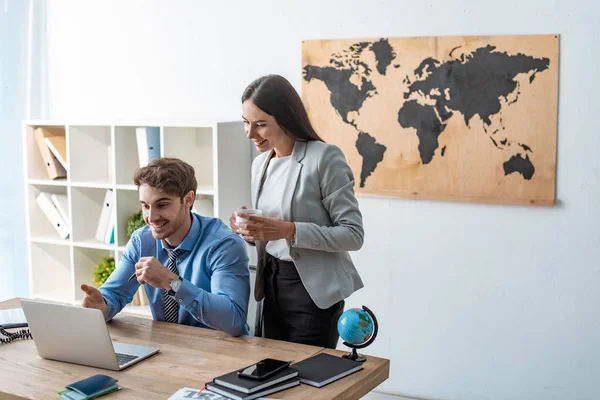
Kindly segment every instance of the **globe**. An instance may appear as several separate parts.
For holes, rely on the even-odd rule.
[[[377,334],[378,326],[376,317],[367,307],[363,306],[362,309],[358,308],[347,309],[340,317],[338,321],[337,327],[339,335],[343,339],[346,346],[353,348],[352,353],[343,357],[362,362],[366,359],[356,353],[356,348],[363,348],[371,344],[374,340]]]
[[[353,345],[359,345],[368,341],[372,335],[374,330],[374,326],[372,318],[364,310],[357,308],[353,308],[344,312],[339,318],[337,327],[341,338],[346,342]]]

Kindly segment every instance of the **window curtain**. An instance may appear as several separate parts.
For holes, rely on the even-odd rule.
[[[44,0],[0,0],[0,142],[2,170],[0,176],[0,301],[17,296],[25,298],[29,295],[25,213],[24,176],[22,133],[22,121],[26,119],[47,119],[47,80],[45,76],[46,54],[45,40],[46,6]]]

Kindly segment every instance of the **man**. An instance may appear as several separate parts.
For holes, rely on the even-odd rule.
[[[82,303],[84,307],[101,309],[107,322],[130,303],[140,284],[145,285],[153,317],[157,320],[222,330],[233,336],[249,333],[246,323],[250,288],[247,249],[244,241],[230,230],[220,219],[200,216],[191,212],[196,193],[197,183],[193,167],[179,159],[162,158],[151,161],[148,166],[138,169],[134,176],[146,226],[135,231],[127,245],[118,266],[100,289],[83,284],[81,288],[85,293]]]

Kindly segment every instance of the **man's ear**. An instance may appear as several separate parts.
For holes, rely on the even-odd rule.
[[[190,210],[190,212],[193,206],[193,202],[195,201],[195,197],[196,195],[194,191],[190,190],[184,197],[184,206]]]

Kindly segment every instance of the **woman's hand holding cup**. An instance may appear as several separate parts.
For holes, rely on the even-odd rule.
[[[233,213],[229,220],[229,225],[233,232],[239,233],[239,223],[248,223],[248,217],[252,215],[257,216],[262,216],[262,210],[254,209],[249,209],[245,206],[243,206]]]
[[[239,228],[236,221],[237,219],[237,213],[241,211],[245,210],[248,208],[246,206],[242,206],[239,210],[232,212],[232,213],[229,219],[229,226],[232,231],[236,233],[239,233],[237,232]]]

